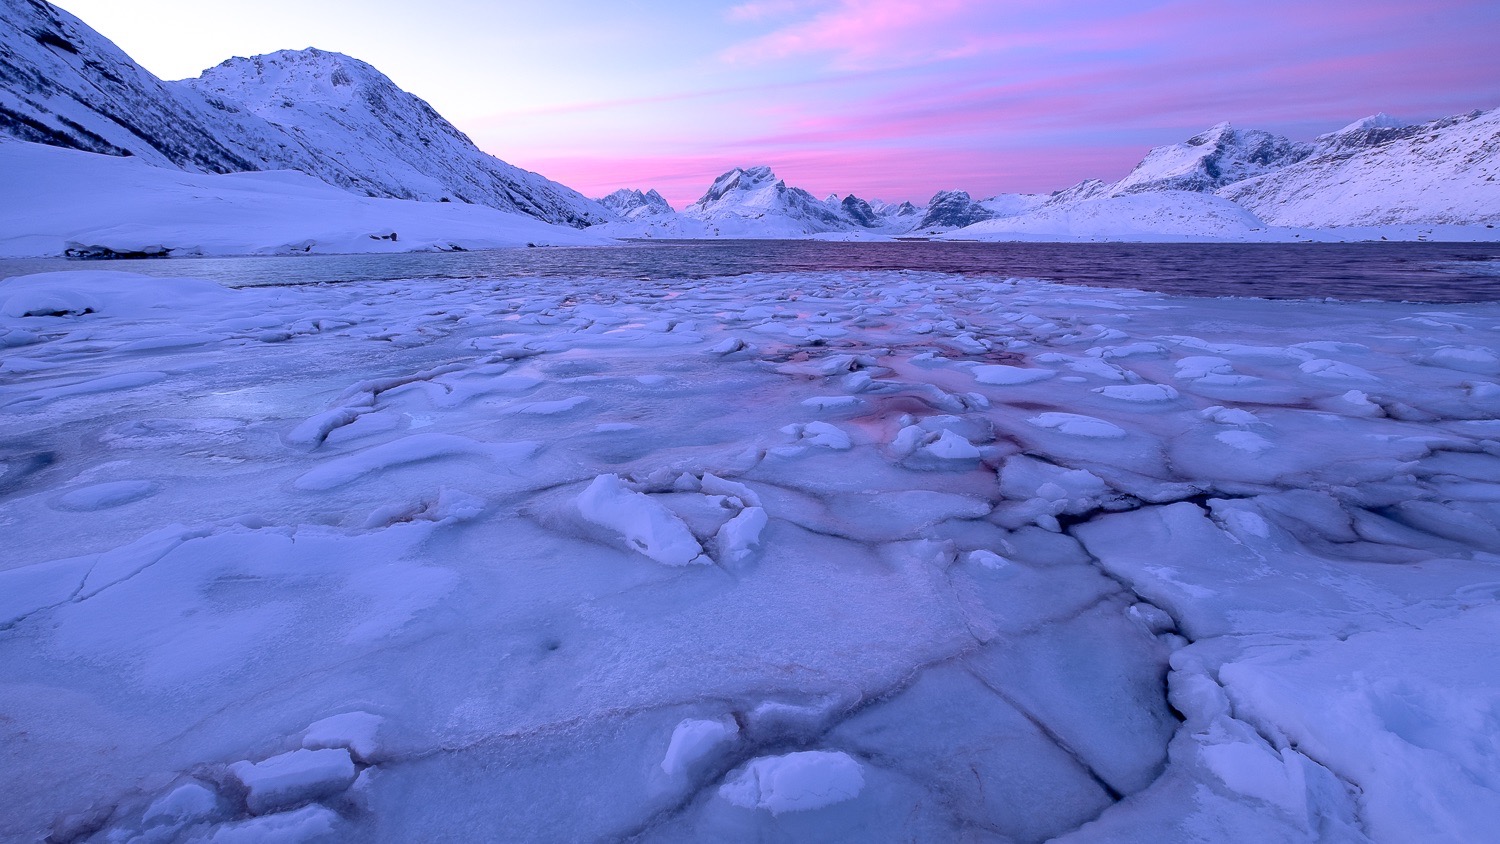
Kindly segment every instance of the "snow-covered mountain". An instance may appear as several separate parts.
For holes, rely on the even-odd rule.
[[[803,189],[788,186],[766,166],[735,168],[718,177],[701,198],[681,213],[686,219],[698,221],[727,235],[780,236],[850,230],[856,224]]]
[[[621,189],[597,200],[600,204],[613,213],[621,220],[632,221],[647,217],[673,214],[675,209],[654,189],[643,192],[637,189]]]
[[[0,132],[23,140],[113,155],[133,155],[153,165],[209,173],[293,169],[362,195],[425,200],[457,200],[523,213],[550,222],[582,226],[611,218],[602,207],[574,191],[486,154],[421,100],[405,92],[369,65],[338,54],[306,49],[226,62],[193,81],[163,82],[77,18],[41,0],[0,0]]]
[[[1225,186],[1217,194],[1244,206],[1275,225],[1324,227],[1432,224],[1500,224],[1500,108],[1410,126],[1388,125],[1395,121],[1361,121],[1340,132],[1319,139],[1320,154],[1265,175]]]
[[[504,162],[484,152],[421,99],[397,87],[390,79],[365,62],[337,53],[309,49],[227,60],[182,84],[198,92],[218,111],[231,114],[248,112],[262,118],[300,143],[316,160],[311,174],[338,186],[376,196],[435,201],[456,200],[524,213],[551,222],[581,226],[606,221],[610,216],[600,206],[575,191]]]
[[[768,166],[734,168],[718,177],[697,201],[676,214],[659,196],[652,202],[651,195],[623,189],[600,201],[620,218],[595,229],[602,233],[621,238],[775,238],[880,239],[909,231],[921,216],[921,209],[905,202],[894,205],[865,200],[850,193],[841,199],[836,194],[820,200],[806,190],[786,185]]]
[[[1294,142],[1283,137],[1259,130],[1239,130],[1224,122],[1179,144],[1155,148],[1124,178],[1112,186],[1110,193],[1115,196],[1167,190],[1211,192],[1225,185],[1264,174],[1297,162],[1314,154],[1314,145]]]

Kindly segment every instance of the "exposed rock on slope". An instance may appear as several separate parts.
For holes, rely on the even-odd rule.
[[[848,219],[861,226],[868,228],[879,228],[885,223],[869,203],[851,194],[845,197],[839,204],[839,208]]]
[[[1226,121],[1182,143],[1152,149],[1137,167],[1110,190],[1113,195],[1172,190],[1211,192],[1225,185],[1264,174],[1299,161],[1313,154],[1314,147],[1263,131],[1234,129]]]
[[[973,200],[966,191],[939,191],[929,202],[925,214],[915,228],[919,229],[950,228],[962,228],[992,218],[993,212]]]
[[[113,44],[67,12],[37,0],[0,0],[0,132],[24,140],[112,155],[133,155],[157,166],[174,166],[203,173],[260,169],[254,154],[209,125],[208,109],[196,96],[161,81],[139,66]]]

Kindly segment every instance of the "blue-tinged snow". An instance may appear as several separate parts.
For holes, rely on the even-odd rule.
[[[611,278],[440,280],[244,289],[110,272],[61,273],[0,281],[0,839],[87,841],[1001,840],[1006,841],[1487,841],[1500,821],[1499,668],[1492,645],[1500,598],[1500,307],[1207,300],[923,272],[839,272],[664,281]]]

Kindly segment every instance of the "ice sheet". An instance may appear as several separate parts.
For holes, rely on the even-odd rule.
[[[0,281],[0,530],[0,839],[143,840],[961,840],[1482,841],[1498,819],[1500,661],[1490,654],[1500,579],[1500,392],[1494,381],[1500,307],[1201,300],[915,272],[752,275],[692,282],[522,278],[232,290],[120,273],[78,272]]]

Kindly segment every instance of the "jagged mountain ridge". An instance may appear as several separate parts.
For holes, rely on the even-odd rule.
[[[654,188],[643,193],[638,189],[621,189],[597,200],[600,204],[613,213],[621,220],[630,221],[652,216],[675,213],[672,207]]]
[[[232,59],[197,80],[166,83],[145,70],[111,42],[72,15],[42,0],[0,0],[0,133],[24,140],[104,154],[137,156],[151,165],[210,173],[294,169],[363,195],[438,200],[446,197],[526,214],[550,222],[581,226],[610,219],[609,211],[572,190],[485,154],[420,99],[404,92],[368,64],[324,51],[289,51],[255,59]],[[273,65],[306,69],[302,81],[322,80],[323,87],[306,84],[291,93],[266,74],[249,71]],[[334,76],[353,84],[334,85]]]
[[[682,212],[684,217],[715,226],[740,227],[751,221],[759,220],[778,229],[800,228],[804,234],[847,231],[858,225],[803,189],[788,186],[774,174],[768,166],[731,169],[718,177],[701,198]]]

